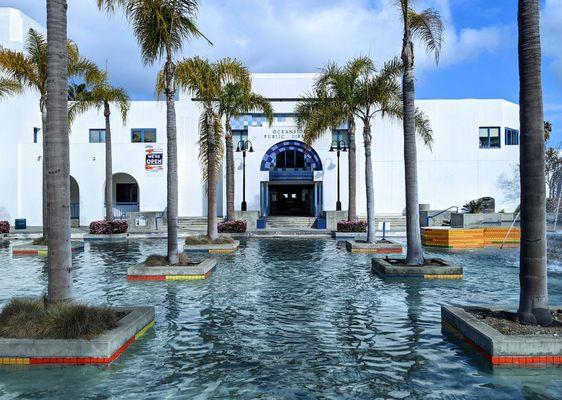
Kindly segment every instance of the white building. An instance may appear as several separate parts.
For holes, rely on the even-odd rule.
[[[512,176],[519,157],[519,106],[508,101],[496,99],[464,99],[460,100],[418,100],[417,105],[430,118],[434,140],[432,150],[418,142],[419,199],[421,203],[430,203],[433,210],[462,205],[470,200],[486,196],[496,198],[496,209],[514,210],[515,206],[498,185],[501,176]],[[275,108],[275,121],[270,128],[261,115],[249,115],[232,122],[236,130],[235,147],[241,138],[250,139],[254,151],[246,156],[246,198],[249,210],[257,210],[264,214],[313,215],[325,210],[335,210],[337,198],[337,153],[329,151],[334,133],[329,132],[310,149],[302,144],[302,133],[297,128],[292,114],[298,98],[311,88],[315,74],[253,74],[253,90],[269,98]],[[112,113],[113,164],[116,210],[163,211],[166,206],[166,132],[165,103],[153,101],[133,101],[125,127],[116,111]],[[0,176],[0,219],[26,218],[28,225],[41,225],[41,123],[37,94],[4,99],[0,104],[0,111],[3,172]],[[81,226],[104,217],[104,151],[103,136],[104,118],[101,112],[92,111],[78,118],[72,127],[70,139],[71,191],[74,217],[79,217]],[[375,119],[373,123],[373,158],[375,186],[376,213],[402,213],[405,208],[402,123],[398,121]],[[178,134],[179,216],[206,216],[205,189],[198,157],[198,122],[201,109],[186,93],[181,93],[176,104]],[[0,45],[21,50],[29,27],[41,29],[37,23],[15,9],[0,8]],[[364,158],[361,122],[357,121],[358,212],[365,215]],[[343,210],[347,209],[347,152],[341,152],[341,200]],[[242,198],[242,153],[235,153],[236,173],[236,208],[240,209]],[[149,152],[163,153],[163,167],[151,168],[147,161]],[[218,187],[220,216],[225,212],[224,178]]]

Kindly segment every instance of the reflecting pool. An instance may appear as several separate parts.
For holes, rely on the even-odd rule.
[[[138,341],[110,366],[0,367],[0,398],[104,399],[109,398],[244,398],[248,399],[377,398],[558,398],[562,392],[562,368],[552,367],[541,369],[491,368],[441,335],[440,304],[516,304],[518,297],[518,249],[427,253],[461,264],[465,269],[465,279],[451,281],[397,280],[383,281],[369,272],[370,256],[347,253],[343,244],[327,239],[248,239],[237,254],[218,256],[218,267],[210,280],[191,282],[126,282],[126,268],[153,253],[164,253],[165,241],[140,241],[118,244],[86,244],[85,250],[74,257],[74,296],[92,304],[156,306],[156,328]],[[0,306],[13,296],[40,295],[45,290],[47,277],[44,259],[39,257],[11,257],[8,243],[0,246]],[[551,304],[562,304],[562,237],[550,236],[549,284]]]

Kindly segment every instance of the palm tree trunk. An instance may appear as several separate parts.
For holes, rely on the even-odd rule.
[[[417,175],[417,157],[416,142],[415,119],[415,91],[413,69],[414,57],[411,33],[408,27],[408,21],[406,21],[403,43],[402,55],[402,59],[404,67],[403,78],[403,112],[405,183],[406,212],[407,248],[406,263],[409,265],[422,265],[424,261],[423,250],[421,240],[421,228],[419,218],[419,209]]]
[[[217,187],[216,155],[215,136],[216,134],[214,116],[212,110],[207,110],[206,122],[208,125],[209,138],[208,136],[207,150],[208,164],[207,168],[208,179],[207,183],[208,187],[207,190],[208,198],[207,235],[210,240],[214,240],[218,237],[217,218],[217,206],[216,202],[217,198]]]
[[[365,174],[366,190],[367,212],[367,223],[368,221],[367,240],[368,243],[375,243],[376,239],[375,214],[374,191],[374,187],[371,141],[372,143],[371,127],[369,121],[364,121],[363,135],[365,155]]]
[[[42,227],[43,237],[47,239],[48,219],[48,209],[47,186],[47,178],[46,155],[46,141],[47,123],[46,106],[43,99],[39,102],[43,105],[41,105],[42,131],[42,196]]]
[[[68,132],[67,97],[67,31],[66,0],[47,0],[47,101],[46,105],[47,113],[46,157],[47,177],[47,191],[49,220],[47,233],[48,237],[48,264],[49,268],[48,279],[48,303],[70,300],[72,291],[70,237],[71,239],[70,210],[69,138]]]
[[[113,202],[112,159],[112,143],[110,121],[110,106],[108,102],[104,102],[105,131],[105,172],[106,176],[105,195],[105,217],[108,222],[113,220]]]
[[[226,151],[226,180],[227,202],[227,220],[231,221],[235,220],[235,204],[234,206],[235,199],[235,195],[234,158],[233,141],[231,125],[229,120],[229,116],[227,114],[226,119],[226,133],[225,137]]]
[[[354,221],[357,219],[356,198],[357,183],[356,172],[356,152],[355,131],[356,129],[354,117],[351,117],[348,122],[348,221]]]
[[[165,68],[165,88],[167,112],[167,151],[168,155],[167,170],[167,236],[168,252],[167,256],[169,264],[177,264],[179,259],[178,250],[178,182],[177,159],[177,137],[176,124],[175,101],[175,66],[171,60],[170,53],[168,50],[168,56]]]
[[[538,0],[519,0],[518,18],[519,32],[520,113],[521,134],[520,155],[521,201],[521,242],[520,265],[520,299],[518,313],[520,321],[525,324],[550,324],[551,320],[548,299],[546,251],[546,210],[544,140],[544,122],[541,73],[540,12]]]

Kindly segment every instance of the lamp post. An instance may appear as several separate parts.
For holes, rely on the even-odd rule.
[[[242,152],[243,158],[243,199],[241,205],[241,211],[247,211],[247,205],[245,197],[246,187],[246,152],[254,152],[253,147],[251,141],[247,140],[240,140],[237,146],[236,152]]]
[[[337,195],[336,210],[341,212],[340,189],[340,151],[347,152],[347,147],[345,141],[341,140],[334,140],[331,144],[329,151],[332,152],[336,151],[337,155]]]

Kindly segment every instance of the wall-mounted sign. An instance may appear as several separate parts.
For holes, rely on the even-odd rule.
[[[157,148],[152,145],[145,145],[145,172],[155,173],[163,171],[163,152],[162,148]]]
[[[302,140],[304,137],[304,131],[295,127],[270,127],[263,135],[263,139],[287,140]]]

